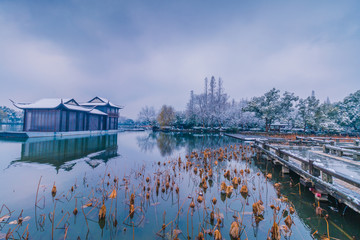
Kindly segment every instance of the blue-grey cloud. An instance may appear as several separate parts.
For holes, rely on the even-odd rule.
[[[98,94],[126,107],[121,114],[134,118],[143,105],[152,105],[159,108],[162,103],[172,104],[178,110],[184,109],[191,89],[202,92],[204,77],[213,75],[222,77],[226,91],[232,98],[239,99],[259,95],[273,87],[294,92],[304,98],[314,90],[323,101],[328,95],[332,101],[337,101],[360,88],[358,58],[360,54],[360,7],[357,1],[342,2],[338,1],[238,1],[113,1],[31,1],[1,1],[0,6],[0,76],[1,86],[0,105],[9,105],[8,98],[24,102],[44,97],[74,97],[82,101]]]

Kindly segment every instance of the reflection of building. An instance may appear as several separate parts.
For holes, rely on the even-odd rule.
[[[118,156],[117,149],[117,134],[107,135],[78,138],[72,138],[55,140],[37,141],[27,141],[22,144],[21,153],[21,159],[12,162],[11,164],[22,162],[27,162],[52,165],[58,170],[61,168],[69,171],[76,163],[71,161],[82,159],[88,163],[91,167],[95,167],[102,162],[106,162],[112,158]]]
[[[118,123],[119,111],[122,107],[118,106],[103,98],[96,97],[85,103],[79,103],[73,99],[42,99],[34,103],[29,104],[19,103],[14,103],[15,106],[24,110],[24,120],[23,131],[29,132],[33,131],[40,132],[62,132],[77,131],[100,130],[111,130],[118,129]]]

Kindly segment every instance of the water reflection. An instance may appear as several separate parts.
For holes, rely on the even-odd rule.
[[[17,132],[22,131],[22,124],[0,124],[0,132],[3,131],[15,131]]]
[[[24,209],[23,216],[31,216],[32,220],[20,227],[13,225],[21,236],[28,223],[31,239],[51,239],[52,233],[56,239],[64,238],[64,226],[70,226],[67,239],[86,239],[93,239],[145,239],[156,238],[155,231],[161,229],[166,211],[166,223],[175,219],[174,226],[184,232],[183,240],[187,232],[186,228],[193,229],[190,234],[195,235],[200,227],[198,223],[204,221],[205,226],[215,227],[207,223],[209,217],[206,209],[201,210],[198,203],[192,215],[188,212],[190,200],[187,196],[197,197],[201,176],[194,173],[193,169],[187,170],[181,167],[171,170],[171,164],[159,165],[154,163],[162,160],[159,155],[167,156],[179,152],[183,160],[186,153],[211,147],[215,149],[239,142],[237,140],[216,134],[155,133],[143,132],[127,132],[116,135],[63,139],[30,139],[25,142],[10,143],[0,140],[2,159],[0,167],[0,200],[0,205],[5,204],[15,212],[9,221],[16,220],[19,213]],[[282,175],[280,168],[262,159],[251,161],[233,161],[219,161],[217,165],[212,165],[214,175],[209,182],[208,191],[203,191],[204,203],[209,203],[214,196],[218,199],[216,210],[224,216],[223,226],[221,230],[224,236],[228,236],[235,212],[241,212],[249,239],[266,239],[269,230],[272,226],[273,212],[270,208],[271,204],[281,204],[272,184],[281,182],[281,193],[291,201],[296,211],[293,217],[294,223],[292,239],[313,239],[312,232],[327,233],[326,221],[315,215],[314,195],[298,184],[299,180],[294,174]],[[351,235],[359,236],[358,224],[360,220],[352,215],[349,208],[344,216],[340,216],[344,209],[334,212],[329,208],[337,204],[328,205],[322,202],[321,206],[329,212],[330,233],[333,239],[346,239],[340,229]],[[234,190],[233,194],[229,199],[219,192],[221,181],[231,184],[231,180],[224,178],[224,169],[236,170],[249,168],[251,173],[241,175],[242,181],[249,184],[250,194],[246,203],[239,193],[239,188]],[[114,216],[119,223],[115,226],[111,217],[106,221],[98,222],[99,207],[89,208],[81,208],[89,198],[100,202],[113,191],[116,177],[126,178],[131,185],[119,185],[117,195],[127,199],[114,202],[106,200],[108,216]],[[155,177],[145,184],[150,187],[150,199],[145,202],[139,186],[144,186],[144,177],[153,176],[159,173],[171,174],[171,181],[181,188],[178,194],[170,188],[156,193],[155,188]],[[252,202],[262,198],[266,207],[264,214],[265,220],[257,224],[253,221]],[[136,193],[135,205],[140,206],[133,219],[129,217],[128,191]],[[30,168],[23,162],[50,165],[57,169],[74,170],[70,172],[62,171],[55,175],[49,168]],[[60,201],[55,200],[50,193],[52,186],[55,181],[59,193]],[[34,207],[34,201],[28,201],[37,198],[37,189],[40,176],[41,180],[39,195],[39,207]],[[59,226],[52,232],[52,225],[48,218],[55,212],[54,223]],[[87,220],[81,212],[77,216],[72,214],[75,206],[86,214]],[[10,163],[19,166],[8,169],[3,169],[15,158],[19,159]],[[272,179],[265,180],[264,174],[272,172]],[[116,157],[119,148],[123,156],[119,162]],[[165,186],[165,176],[163,174],[161,187]],[[6,229],[2,230],[0,225],[0,240]],[[97,168],[90,170],[85,163]],[[168,226],[165,234],[173,232]],[[205,163],[193,159],[197,165]],[[26,174],[26,180],[18,177]],[[116,209],[114,215],[108,213]],[[87,223],[91,230],[87,232]],[[163,163],[168,162],[166,156]],[[258,175],[259,170],[264,173]],[[290,178],[294,182],[290,185]],[[130,225],[132,220],[136,224]],[[70,189],[75,186],[74,192]],[[138,221],[142,221],[138,227]]]
[[[281,183],[281,193],[288,198],[296,210],[296,214],[298,215],[301,222],[305,224],[311,233],[317,232],[327,232],[327,223],[315,214],[315,207],[318,205],[314,198],[314,194],[310,190],[299,183],[300,179],[295,173],[291,172],[288,174],[282,174],[281,167],[272,165],[272,162],[253,159],[253,163],[258,169],[264,173],[268,173],[271,168],[272,178],[272,183]],[[321,207],[325,210],[328,215],[328,221],[330,225],[332,239],[344,239],[342,234],[345,232],[335,230],[335,229],[339,230],[341,226],[347,226],[344,230],[351,234],[357,235],[359,232],[358,224],[360,221],[360,215],[341,204],[336,200],[330,196],[329,202],[321,202]],[[345,210],[346,212],[346,216],[344,216]],[[351,240],[351,237],[347,238]]]
[[[156,141],[157,135],[155,132],[150,132],[149,134],[137,136],[137,144],[141,151],[146,153],[147,152],[151,153],[156,145]]]
[[[229,144],[235,140],[225,137],[220,134],[199,134],[185,133],[171,132],[167,133],[161,132],[152,132],[147,135],[137,137],[137,143],[140,149],[144,152],[152,152],[156,145],[157,146],[162,156],[169,156],[173,154],[173,152],[179,150],[183,148],[189,153],[195,150],[203,150],[207,148],[212,148]]]
[[[93,168],[97,167],[102,162],[106,162],[110,159],[118,156],[117,134],[113,135],[95,136],[78,138],[58,139],[54,140],[34,139],[30,139],[22,143],[21,150],[21,155],[20,159],[11,162],[10,165],[13,165],[21,163],[30,163],[47,164],[53,166],[56,170],[63,169],[70,172],[76,163],[71,161],[84,158],[85,162]]]

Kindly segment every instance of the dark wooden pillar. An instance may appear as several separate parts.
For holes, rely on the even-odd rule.
[[[79,112],[76,112],[76,115],[75,122],[76,120],[75,127],[76,125],[75,130],[78,131],[79,131]]]
[[[86,130],[86,115],[88,114],[84,113],[83,114],[83,129],[81,130]]]
[[[63,131],[62,128],[63,112],[62,110],[59,110],[60,115],[59,120],[60,118],[59,123],[59,132],[62,132]]]
[[[24,110],[24,114],[23,125],[23,131],[26,131],[27,115],[27,111],[25,110]]]
[[[91,115],[87,114],[86,115],[86,130],[89,130],[89,116]]]
[[[66,111],[66,130],[64,131],[69,131],[69,111]]]

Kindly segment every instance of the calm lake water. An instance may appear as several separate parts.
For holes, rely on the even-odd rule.
[[[214,175],[205,192],[199,186],[202,179],[191,168],[189,171],[175,164],[179,157],[186,163],[185,155],[191,155],[191,151],[202,151],[208,148],[228,147],[242,143],[234,139],[218,135],[202,135],[142,132],[124,132],[116,135],[63,139],[59,140],[47,139],[30,139],[26,141],[10,141],[0,140],[0,206],[0,239],[4,239],[10,228],[15,238],[20,239],[28,225],[30,239],[78,239],[155,239],[173,239],[175,228],[179,239],[186,239],[188,235],[194,240],[200,230],[214,229],[215,225],[210,219],[210,212],[214,210],[216,217],[222,217],[221,232],[224,239],[230,239],[229,230],[235,215],[239,218],[244,226],[240,239],[266,239],[273,224],[274,211],[269,206],[274,205],[279,207],[281,213],[276,216],[280,226],[285,225],[284,221],[290,205],[296,209],[292,216],[291,239],[321,239],[321,235],[327,235],[327,223],[324,218],[315,215],[314,195],[302,186],[297,185],[298,179],[292,175],[282,175],[280,169],[258,159],[254,159],[250,165],[241,160],[222,161],[213,166]],[[349,210],[337,209],[335,204],[325,204],[320,204],[329,214],[328,224],[330,237],[340,239],[360,239],[360,217]],[[239,192],[241,185],[228,198],[219,192],[221,181],[230,182],[224,178],[224,170],[238,170],[250,168],[250,173],[241,175],[242,183],[247,183],[250,195],[245,199]],[[251,204],[261,199],[265,208],[262,221],[255,223]],[[103,199],[107,209],[106,221],[98,221],[98,215]],[[135,193],[135,215],[129,215],[130,193]],[[281,194],[287,198],[290,202],[281,202],[273,183],[281,183]],[[21,212],[25,221],[20,225],[10,223],[17,219]],[[116,186],[117,198],[109,200],[109,195]],[[160,192],[155,191],[157,178],[161,180]],[[57,188],[56,196],[52,197],[51,192],[54,182]],[[200,204],[196,200],[199,194],[203,195],[204,201]],[[189,208],[192,197],[196,204],[194,209]],[[272,180],[266,180],[265,173],[272,173]],[[170,175],[170,187],[165,189],[165,183]],[[218,200],[215,206],[210,202],[214,197]],[[12,212],[10,218],[1,218],[9,214],[8,209]],[[149,201],[145,197],[146,191],[150,193]],[[81,208],[86,204],[91,202],[93,206]],[[77,215],[72,214],[75,208],[79,211]],[[213,239],[213,236],[206,235],[206,239]],[[143,180],[149,176],[149,183]],[[161,230],[164,223],[166,226],[165,230]],[[179,194],[174,190],[179,187]]]

